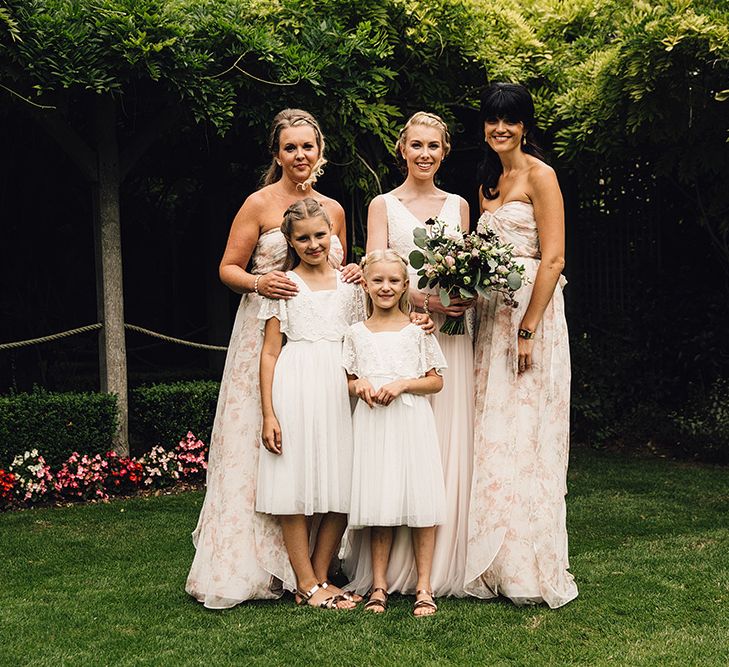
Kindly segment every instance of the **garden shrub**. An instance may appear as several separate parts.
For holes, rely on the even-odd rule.
[[[37,449],[43,452],[48,464],[53,465],[63,463],[73,451],[83,451],[92,454],[105,452],[112,448],[112,440],[116,427],[116,396],[108,394],[91,392],[85,393],[52,393],[36,387],[31,393],[20,393],[0,397],[0,466],[9,464],[17,454]]]
[[[134,441],[146,449],[153,445],[160,444],[166,448],[173,447],[191,431],[198,435],[204,442],[209,442],[215,413],[220,383],[213,381],[187,381],[138,387],[130,392],[130,433]]]
[[[674,427],[679,447],[687,454],[702,460],[723,463],[729,462],[729,380],[718,378],[707,391],[697,391],[685,408],[670,415],[670,421]]]

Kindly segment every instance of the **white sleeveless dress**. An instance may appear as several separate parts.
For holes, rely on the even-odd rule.
[[[561,277],[536,332],[532,369],[518,375],[517,331],[530,299],[540,259],[538,232],[532,204],[511,200],[492,213],[485,212],[478,223],[492,228],[502,241],[513,244],[519,262],[524,264],[529,281],[517,293],[518,308],[504,305],[501,294],[479,302],[480,322],[476,343],[476,408],[473,487],[471,497],[466,589],[472,595],[488,599],[502,594],[518,604],[546,602],[550,607],[560,607],[579,594],[569,567],[565,501],[569,440],[570,370],[569,345],[562,290],[566,281]]]
[[[186,584],[186,591],[209,608],[219,609],[231,607],[245,600],[278,598],[283,592],[282,582],[292,580],[293,575],[278,522],[274,517],[255,511],[256,487],[259,453],[265,451],[260,443],[261,415],[259,384],[259,360],[262,338],[258,320],[261,298],[253,292],[242,296],[233,327],[224,369],[211,439],[205,498],[196,527],[192,535],[196,551]],[[275,270],[282,270],[286,259],[286,242],[280,230],[274,229],[260,235],[252,257],[252,272],[259,275]],[[341,263],[343,250],[338,237],[332,236],[330,258],[333,264]]]
[[[286,275],[299,286],[299,293],[290,300],[264,299],[258,316],[263,328],[268,318],[277,317],[286,340],[275,366],[272,390],[273,407],[281,429],[282,454],[273,454],[264,448],[260,449],[255,510],[276,515],[303,514],[309,516],[319,513],[335,512],[347,514],[349,510],[352,468],[352,415],[346,375],[342,367],[342,342],[350,325],[365,318],[364,293],[359,284],[343,283],[337,271],[335,289],[312,291],[297,273],[290,271]]]
[[[465,596],[464,585],[470,488],[472,471],[474,403],[473,364],[472,338],[468,335],[450,336],[435,331],[448,367],[443,372],[444,386],[441,392],[430,397],[440,447],[446,494],[446,515],[444,523],[438,526],[431,578],[433,591],[436,596]],[[416,247],[413,241],[413,229],[425,226],[392,193],[384,194],[388,219],[388,246],[406,258]],[[409,530],[401,528],[396,533],[387,574],[390,590],[410,594],[415,593],[416,571]],[[344,569],[358,592],[366,592],[371,582],[369,542],[355,532],[351,534]],[[455,230],[460,230],[460,197],[449,193],[438,216]],[[418,279],[415,270],[410,269],[411,288],[416,287]],[[432,314],[436,327],[440,327],[445,319],[442,315]]]

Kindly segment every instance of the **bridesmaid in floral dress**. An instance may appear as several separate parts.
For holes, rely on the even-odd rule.
[[[569,572],[565,498],[569,440],[570,362],[563,296],[564,218],[562,196],[554,171],[544,163],[533,136],[535,126],[533,101],[521,85],[497,83],[488,88],[481,105],[487,145],[481,180],[480,198],[482,214],[479,224],[492,228],[504,242],[512,243],[518,260],[525,265],[528,281],[517,293],[518,308],[505,305],[500,295],[479,302],[480,322],[475,348],[476,406],[473,483],[470,508],[466,590],[475,597],[488,598],[503,594],[517,604],[546,602],[552,608],[566,604],[578,595],[573,576]]]
[[[471,479],[473,446],[473,351],[471,335],[450,335],[435,333],[449,367],[443,371],[444,386],[441,392],[431,397],[445,481],[447,512],[445,522],[437,527],[431,579],[434,596],[466,596],[463,588],[466,551],[469,492]],[[435,185],[435,176],[450,149],[450,134],[444,121],[434,113],[418,112],[411,117],[402,129],[396,148],[398,158],[407,174],[404,183],[390,192],[374,198],[369,207],[367,251],[390,247],[406,259],[414,248],[413,229],[424,227],[425,220],[438,215],[455,233],[469,229],[469,205],[459,196],[445,192]],[[415,592],[417,577],[408,528],[399,528],[396,534],[387,574],[390,590],[410,594]],[[371,583],[369,548],[366,535],[361,531],[350,531],[351,545],[345,560],[345,569],[355,590],[365,592]],[[438,295],[417,289],[418,277],[410,267],[410,300],[413,305],[431,313],[437,327],[443,323],[446,315],[462,316],[471,304],[454,298],[449,307],[442,306]]]
[[[281,581],[290,581],[293,575],[278,523],[272,516],[255,512],[256,481],[261,431],[261,412],[259,390],[259,360],[262,338],[257,318],[260,306],[260,296],[276,299],[289,299],[297,293],[298,286],[281,271],[286,259],[287,245],[280,228],[284,212],[293,202],[311,196],[323,206],[331,220],[333,229],[330,260],[334,266],[339,266],[346,253],[346,232],[343,209],[337,202],[314,191],[314,185],[326,161],[324,155],[325,141],[317,122],[308,112],[288,108],[274,117],[270,138],[271,163],[262,188],[248,197],[235,217],[220,268],[221,280],[234,291],[242,294],[229,345],[212,434],[206,496],[193,537],[196,552],[186,584],[186,591],[209,608],[229,608],[245,600],[275,598],[282,594]],[[355,264],[343,270],[344,281],[356,281],[361,273]],[[328,563],[324,557],[315,565],[321,582],[326,579]],[[342,593],[337,587],[331,585],[327,595]],[[326,549],[334,553],[339,542]]]

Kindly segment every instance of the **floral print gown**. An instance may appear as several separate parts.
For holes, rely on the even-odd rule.
[[[256,488],[261,422],[259,383],[259,359],[263,336],[257,320],[262,298],[255,294],[244,294],[241,299],[230,340],[218,401],[210,448],[206,496],[193,537],[196,552],[186,584],[186,591],[210,609],[228,608],[248,599],[269,599],[279,597],[283,591],[282,582],[295,581],[277,519],[255,511]],[[252,273],[259,274],[282,269],[286,258],[286,242],[280,230],[274,229],[261,234],[252,258]],[[338,237],[332,235],[331,258],[333,264],[340,265],[343,253]]]
[[[532,369],[518,375],[517,330],[530,299],[540,258],[537,229],[532,204],[511,200],[492,213],[485,211],[478,224],[490,226],[504,242],[512,243],[519,262],[525,265],[528,281],[517,293],[518,308],[504,305],[500,294],[479,302],[480,322],[475,344],[476,408],[474,443],[474,467],[470,505],[466,581],[466,592],[483,599],[503,595],[518,604],[545,602],[554,609],[577,597],[577,588],[569,569],[565,498],[569,439],[570,359],[562,289],[566,282],[562,276],[536,332]]]

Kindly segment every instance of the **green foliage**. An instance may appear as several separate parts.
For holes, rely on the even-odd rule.
[[[168,449],[173,447],[190,431],[209,445],[220,383],[213,381],[189,381],[139,387],[130,392],[130,435],[146,450],[151,446],[159,444]]]
[[[116,399],[114,395],[98,393],[50,393],[38,388],[31,393],[21,393],[9,396],[0,397],[0,465],[6,465],[16,454],[37,448],[51,465],[60,464],[74,451],[91,454],[102,453],[112,449],[112,439],[116,426]]]
[[[678,445],[689,455],[702,459],[725,463],[729,461],[729,381],[723,378],[715,381],[707,391],[697,393],[684,409],[670,414],[670,420],[676,431]]]
[[[694,206],[696,219],[706,230],[707,238],[725,269],[729,273],[729,204],[723,179],[729,168],[729,113],[722,94],[729,84],[729,9],[725,3],[696,0],[643,0],[639,2],[570,0],[563,2],[534,2],[534,18],[542,17],[538,34],[555,49],[560,71],[551,73],[549,122],[555,138],[554,145],[563,162],[580,174],[580,187],[597,191],[601,186],[609,192],[612,184],[601,179],[603,170],[613,168],[631,169],[642,162],[654,177],[666,179],[675,190],[675,197]]]

